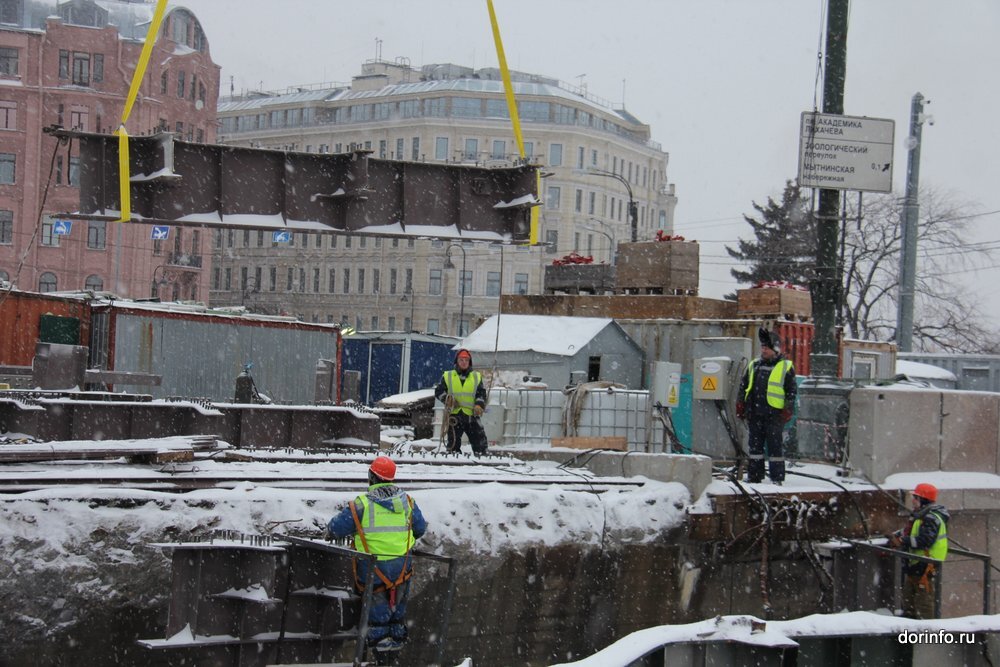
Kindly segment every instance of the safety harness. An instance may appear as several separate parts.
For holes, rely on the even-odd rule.
[[[390,608],[396,608],[396,589],[412,577],[412,570],[409,566],[410,554],[412,547],[407,539],[408,545],[404,558],[403,566],[400,575],[394,580],[389,579],[377,566],[377,560],[371,562],[374,572],[380,580],[382,584],[376,584],[372,591],[376,593],[388,591],[388,599]],[[353,499],[349,504],[356,531],[356,540],[360,540],[364,552],[371,554],[360,518],[356,507],[356,503]],[[357,590],[363,592],[365,588],[365,582],[361,580],[358,571],[357,559],[351,562]],[[414,502],[412,498],[407,495],[406,497],[409,508],[407,515],[407,534],[412,533],[412,522]],[[371,512],[375,512],[374,505],[378,503],[373,499],[369,508]]]

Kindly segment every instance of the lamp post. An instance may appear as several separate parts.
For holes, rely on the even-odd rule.
[[[637,228],[638,222],[637,217],[637,207],[630,184],[627,179],[623,176],[614,172],[598,169],[593,167],[589,167],[584,170],[584,173],[594,175],[612,178],[619,180],[625,187],[628,193],[629,200],[628,211],[631,233],[631,240],[633,243],[637,241]]]
[[[400,301],[405,302],[409,301],[410,305],[409,331],[416,331],[414,320],[415,297],[411,288],[407,287]]]
[[[465,288],[464,277],[466,270],[466,253],[464,247],[460,244],[452,244],[446,247],[446,259],[444,267],[450,269],[454,269],[455,267],[450,258],[450,252],[452,248],[458,248],[461,252],[463,257],[460,277],[459,281],[460,289],[460,308],[459,331],[459,336],[464,336],[464,310]]]
[[[603,235],[609,240],[609,255],[610,265],[615,266],[615,245],[616,247],[615,238],[613,232],[609,234],[608,232],[592,227],[584,226],[580,228],[587,231],[595,232]],[[600,225],[604,224],[603,222],[595,218],[591,218],[590,220]]]

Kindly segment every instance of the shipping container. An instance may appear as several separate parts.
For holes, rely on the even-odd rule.
[[[284,318],[220,313],[182,304],[94,303],[92,316],[90,366],[114,371],[150,373],[162,376],[161,385],[128,388],[160,398],[175,396],[206,398],[215,401],[233,401],[236,380],[247,364],[259,392],[282,404],[311,404],[314,400],[316,366],[320,359],[333,360],[340,366],[339,327],[331,324],[311,324]]]
[[[344,339],[341,378],[343,371],[356,371],[360,373],[360,402],[371,405],[388,396],[436,386],[445,370],[452,368],[454,354],[453,347],[460,342],[460,338],[439,335],[396,332],[365,332],[353,334]]]
[[[87,298],[81,297],[47,294],[14,290],[0,290],[0,366],[31,366],[37,342],[45,342],[78,345],[86,345],[90,334],[90,311]]]

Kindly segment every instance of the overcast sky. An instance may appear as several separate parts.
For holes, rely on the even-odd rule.
[[[816,67],[827,0],[494,0],[510,67],[557,78],[575,85],[585,83],[592,94],[620,103],[652,128],[652,136],[669,153],[668,180],[677,186],[676,232],[702,242],[702,295],[716,297],[735,288],[723,246],[750,232],[741,215],[752,211],[751,202],[779,196],[785,180],[796,177],[799,115],[822,102]],[[924,126],[920,183],[951,191],[974,212],[994,212],[977,219],[976,241],[1000,241],[1000,142],[996,129],[1000,100],[997,70],[1000,65],[1000,3],[995,0],[871,0],[851,3],[844,114],[895,120],[894,193],[903,196],[910,100],[918,90],[928,98],[935,125]],[[447,62],[474,67],[497,66],[485,0],[433,0],[348,3],[325,0],[247,0],[237,3],[214,0],[185,0],[205,27],[214,60],[222,67],[223,94],[228,93],[231,76],[235,89],[283,89],[290,85],[328,81],[347,82],[360,71],[361,62],[376,57],[376,39],[381,40],[382,59],[407,58],[412,65]],[[1000,269],[969,274],[970,281],[993,286],[1000,280]],[[1000,298],[992,298],[992,289],[983,293],[1000,321]]]

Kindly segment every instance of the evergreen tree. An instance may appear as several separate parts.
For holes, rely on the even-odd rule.
[[[754,240],[739,240],[737,248],[726,246],[726,250],[730,256],[748,265],[747,270],[731,269],[731,274],[739,283],[753,285],[760,281],[786,281],[805,286],[809,285],[815,275],[816,227],[810,200],[804,197],[797,184],[791,180],[786,182],[780,205],[769,196],[766,207],[752,203],[759,216],[744,215],[744,219],[751,227],[754,234]]]

